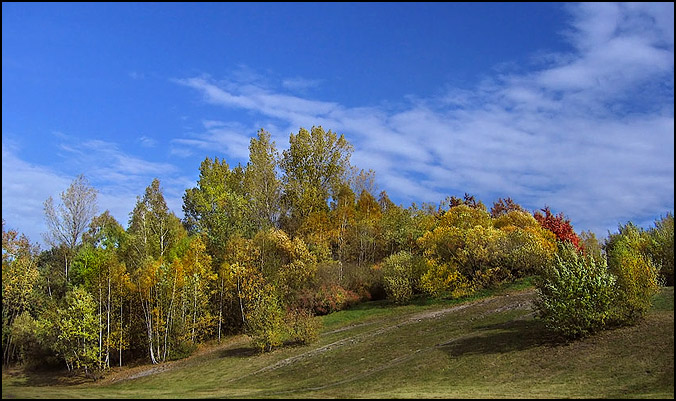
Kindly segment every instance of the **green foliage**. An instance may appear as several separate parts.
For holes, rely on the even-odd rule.
[[[52,322],[51,330],[56,334],[56,341],[52,344],[53,350],[62,357],[69,369],[78,369],[83,368],[88,373],[100,365],[98,339],[98,323],[95,311],[96,305],[91,295],[82,288],[77,287],[72,291],[66,294],[65,306],[57,311],[58,319]]]
[[[601,244],[596,237],[596,235],[591,231],[582,231],[580,234],[580,238],[585,255],[588,255],[597,261],[601,261],[604,257],[603,249]]]
[[[257,292],[252,300],[247,306],[245,332],[252,337],[252,341],[255,348],[262,352],[266,350],[270,351],[274,347],[281,345],[283,340],[284,330],[284,313],[282,309],[280,301],[276,295],[276,290],[269,285],[266,285]]]
[[[25,311],[16,318],[11,326],[11,335],[18,352],[19,360],[25,363],[35,362],[33,355],[35,347],[39,344],[37,322],[33,319],[29,312]]]
[[[667,286],[674,286],[674,215],[668,212],[666,216],[655,222],[655,227],[648,230],[651,241],[648,247],[648,253],[653,263],[659,270],[659,274]]]
[[[289,140],[289,149],[284,151],[280,164],[283,175],[282,180],[284,189],[282,199],[284,210],[282,223],[286,230],[293,236],[306,218],[312,213],[328,209],[328,199],[336,196],[341,185],[345,181],[344,176],[350,169],[349,161],[353,148],[343,135],[339,136],[331,131],[324,131],[322,126],[312,127],[311,131],[301,128],[297,135],[291,134]]]
[[[45,204],[54,246],[38,255],[38,248],[14,232],[5,232],[3,219],[2,338],[4,361],[47,361],[57,355],[72,369],[109,368],[112,362],[148,357],[153,364],[189,355],[200,343],[225,334],[248,333],[259,350],[269,350],[287,341],[307,343],[317,340],[319,328],[313,314],[326,314],[347,308],[363,300],[389,298],[397,303],[408,303],[415,294],[456,298],[498,286],[505,281],[539,272],[551,273],[557,241],[576,235],[562,214],[534,217],[509,198],[495,202],[490,215],[482,202],[467,194],[463,198],[449,197],[439,205],[426,203],[405,208],[394,204],[383,190],[376,200],[374,174],[349,165],[352,147],[343,136],[315,127],[290,135],[288,148],[280,158],[268,132],[261,129],[250,142],[249,163],[232,168],[223,160],[206,158],[200,165],[198,182],[183,195],[184,224],[169,209],[156,178],[138,198],[125,230],[107,211],[93,218],[86,233],[81,226],[95,207],[95,193],[80,176],[63,196],[64,206],[56,211],[51,200]],[[634,321],[644,313],[654,289],[654,266],[673,284],[673,217],[669,214],[650,231],[633,233],[631,226],[621,228],[620,234],[611,237],[605,247],[614,283],[615,303],[606,322]],[[559,260],[570,271],[585,270],[596,276],[605,257],[594,236],[583,233],[584,246],[596,262]],[[79,210],[84,214],[71,228],[63,227],[64,217]],[[574,310],[573,298],[556,301]],[[601,291],[601,284],[592,282],[590,291]],[[564,281],[578,277],[569,272]]]
[[[241,166],[231,169],[226,161],[207,157],[200,165],[200,174],[196,187],[187,189],[183,197],[183,208],[185,215],[184,223],[190,233],[201,233],[206,235],[206,246],[210,255],[216,259],[217,264],[221,264],[224,253],[224,248],[230,238],[236,235],[249,237],[252,230],[252,222],[248,214],[251,206],[247,199],[245,187],[249,187],[249,191],[262,202],[259,198],[265,196],[258,189],[259,180],[267,179],[266,172],[257,170],[265,167],[256,165],[250,174],[248,180],[245,180],[245,173]],[[262,220],[255,221],[262,224]]]
[[[606,248],[609,270],[617,277],[615,307],[616,319],[622,323],[633,323],[644,315],[651,306],[652,298],[657,292],[659,288],[657,281],[657,270],[646,253],[650,238],[646,232],[632,224],[628,224],[620,229],[620,233],[613,237]]]
[[[25,235],[20,235],[14,230],[5,231],[5,222],[3,218],[2,236],[2,328],[3,362],[8,363],[17,357],[17,348],[13,343],[11,327],[15,320],[25,312],[34,308],[37,294],[35,290],[39,280],[40,273],[37,265],[39,248],[31,243]]]
[[[276,226],[279,218],[281,197],[281,184],[276,173],[279,157],[274,143],[271,139],[269,133],[262,129],[258,133],[256,138],[251,138],[249,149],[249,159],[244,176],[244,188],[248,201],[248,209],[255,229],[259,230]]]
[[[385,288],[388,298],[393,300],[397,303],[406,303],[411,299],[415,291],[419,289],[420,278],[426,273],[427,266],[424,259],[414,255],[407,251],[401,251],[401,252],[391,255],[383,261],[383,278]]]
[[[537,273],[552,261],[557,248],[555,235],[550,231],[540,227],[534,218],[528,213],[516,211],[511,211],[495,219],[494,224],[505,234],[500,240],[499,249],[501,265],[508,270],[512,276],[519,277]]]
[[[539,315],[549,328],[567,338],[579,338],[605,328],[613,320],[613,313],[614,293],[616,289],[616,277],[611,274],[605,263],[599,262],[588,256],[582,256],[574,249],[572,244],[562,244],[559,254],[555,255],[554,263],[544,268],[536,283],[538,295],[535,305]]]

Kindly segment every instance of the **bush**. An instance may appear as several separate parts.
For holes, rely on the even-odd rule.
[[[426,273],[422,276],[420,284],[422,291],[432,296],[448,296],[456,298],[474,293],[474,288],[470,282],[458,269],[454,264],[447,263],[445,264],[439,264],[435,262],[429,262],[429,268]]]
[[[397,303],[406,303],[411,299],[414,293],[418,288],[421,276],[425,273],[426,269],[425,260],[406,251],[402,251],[386,258],[383,262],[383,280],[386,293],[388,298],[393,300]]]
[[[289,340],[301,343],[302,344],[309,344],[318,340],[321,327],[321,320],[318,319],[309,311],[301,309],[291,309],[287,311],[286,322]]]
[[[274,288],[267,284],[257,295],[252,304],[248,306],[245,315],[246,322],[245,327],[246,333],[251,336],[253,345],[262,352],[266,350],[270,351],[274,347],[282,344],[282,338],[284,325],[283,318],[283,314],[278,297],[276,296]]]
[[[302,292],[298,299],[297,306],[302,309],[306,309],[311,311],[317,315],[323,315],[344,309],[360,301],[360,297],[352,291],[348,290],[337,284],[330,285],[322,285],[317,289],[308,289]]]
[[[668,212],[665,217],[655,223],[655,227],[649,230],[651,241],[648,248],[649,255],[654,264],[659,270],[659,274],[665,285],[670,286],[674,286],[674,215]]]
[[[544,268],[541,274],[536,280],[536,286],[538,297],[534,303],[539,315],[545,322],[547,327],[567,338],[578,338],[602,329],[612,320],[614,295],[616,279],[610,272],[604,262],[597,262],[593,258],[580,255],[570,243],[562,244],[552,264]]]
[[[633,323],[644,315],[651,306],[653,297],[659,289],[657,278],[657,270],[645,252],[649,244],[649,236],[631,223],[620,229],[620,233],[612,239],[611,245],[606,248],[609,269],[617,278],[615,308],[615,317],[620,324]]]

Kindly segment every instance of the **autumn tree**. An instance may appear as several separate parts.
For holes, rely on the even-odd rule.
[[[122,334],[116,332],[113,326],[117,319],[119,305],[119,318],[122,319],[122,294],[127,291],[127,280],[126,267],[120,258],[120,253],[127,234],[120,224],[110,214],[108,210],[91,220],[90,228],[83,236],[83,245],[76,256],[73,265],[76,278],[72,279],[75,283],[83,285],[96,299],[98,310],[98,336],[101,368],[110,367],[111,347],[113,343],[117,345],[121,354],[123,341],[116,341]]]
[[[353,148],[343,135],[339,136],[331,131],[326,131],[321,127],[312,127],[311,131],[301,128],[297,135],[291,134],[289,140],[289,149],[284,151],[280,165],[283,175],[283,193],[282,197],[284,226],[289,232],[293,236],[302,224],[304,219],[314,212],[322,210],[328,210],[328,200],[336,195],[340,185],[345,179],[344,175],[349,169],[349,161]]]
[[[196,187],[187,189],[183,197],[183,210],[185,214],[184,223],[190,233],[203,233],[206,237],[205,244],[209,253],[219,265],[222,261],[225,245],[232,235],[250,236],[251,231],[251,222],[247,211],[251,209],[245,193],[246,177],[244,169],[240,166],[231,169],[226,161],[207,157],[200,165],[200,174]],[[253,172],[249,174],[248,185],[258,199],[261,205],[273,200],[265,197],[271,194],[258,187],[254,188],[254,184],[259,184],[269,179],[264,161],[255,166]],[[254,142],[254,155],[265,160],[264,152],[267,145],[263,142]],[[265,214],[273,209],[264,209]],[[259,141],[264,141],[265,135]]]
[[[56,207],[51,196],[44,202],[45,217],[49,231],[44,237],[46,243],[54,247],[63,247],[66,251],[64,258],[65,276],[68,281],[69,266],[76,248],[79,243],[82,235],[86,230],[91,220],[97,212],[97,191],[89,185],[88,180],[81,173],[60,196],[62,203]]]
[[[547,229],[554,233],[558,241],[563,242],[570,241],[578,251],[582,250],[579,237],[575,232],[571,224],[569,219],[565,218],[563,211],[556,215],[552,213],[550,208],[547,206],[540,210],[545,213],[544,214],[539,211],[534,212],[534,217],[542,227]]]
[[[601,261],[604,257],[604,254],[602,249],[602,245],[597,238],[594,232],[590,231],[582,231],[580,234],[580,241],[585,255],[588,255],[597,261]]]
[[[518,204],[511,199],[511,197],[504,198],[506,199],[500,198],[494,202],[491,211],[491,217],[496,218],[509,212],[514,211],[525,212],[525,210]]]
[[[181,272],[176,269],[168,258],[169,250],[185,237],[185,232],[178,218],[168,210],[160,186],[159,180],[154,179],[142,198],[138,198],[136,205],[131,215],[128,231],[129,236],[127,250],[128,265],[136,288],[145,324],[147,345],[150,358],[153,364],[165,360],[168,354],[167,337],[170,329],[171,317],[177,294],[176,287]]]
[[[279,156],[275,146],[275,142],[271,141],[270,134],[261,128],[256,137],[251,139],[249,147],[249,162],[246,167],[244,178],[244,186],[249,202],[249,210],[256,230],[277,226],[280,212],[281,185],[276,172]]]
[[[366,263],[374,263],[378,252],[378,245],[382,244],[380,221],[382,217],[382,211],[379,204],[373,196],[364,188],[360,194],[356,204],[356,219],[355,224],[357,247],[357,264],[360,266]]]
[[[2,314],[3,318],[2,333],[3,361],[6,364],[15,359],[17,350],[10,329],[15,320],[23,313],[31,311],[31,304],[34,300],[34,289],[38,281],[39,273],[37,264],[39,249],[37,245],[31,244],[28,238],[14,230],[5,231],[5,222],[3,218],[2,225]]]
[[[651,241],[648,247],[648,253],[655,266],[659,268],[660,276],[664,279],[664,283],[669,286],[673,286],[674,282],[674,215],[668,212],[665,216],[655,222],[655,226],[648,231]]]

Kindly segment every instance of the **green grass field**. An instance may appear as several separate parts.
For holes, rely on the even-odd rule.
[[[535,317],[531,305],[535,292],[522,284],[480,295],[464,301],[419,301],[411,305],[394,306],[384,301],[365,303],[354,308],[322,317],[324,326],[319,342],[308,346],[289,346],[264,354],[254,353],[245,336],[232,337],[222,344],[203,347],[192,357],[162,365],[115,369],[97,384],[51,374],[25,373],[18,369],[2,372],[2,398],[381,398],[674,398],[674,330],[673,287],[663,288],[646,318],[637,325],[606,331],[580,341],[565,343],[555,340]]]

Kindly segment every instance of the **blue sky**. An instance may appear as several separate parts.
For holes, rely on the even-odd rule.
[[[630,220],[645,227],[674,208],[674,3],[542,3],[368,3],[70,4],[2,3],[2,215],[8,225],[38,243],[46,229],[42,204],[50,195],[56,199],[80,172],[99,190],[99,211],[108,209],[125,228],[134,203],[155,176],[160,179],[169,206],[180,218],[183,192],[197,183],[199,164],[206,156],[224,158],[232,165],[247,161],[249,139],[262,127],[271,133],[280,151],[288,146],[288,134],[317,125],[345,135],[355,148],[351,162],[360,168],[376,170],[377,191],[385,190],[397,204],[439,202],[447,196],[471,193],[489,206],[499,197],[510,197],[531,211],[547,205],[570,218],[576,231],[591,230],[601,237]]]

